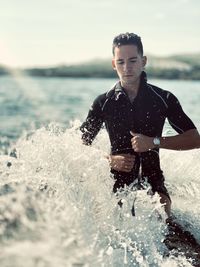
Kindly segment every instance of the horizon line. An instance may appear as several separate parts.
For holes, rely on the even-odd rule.
[[[112,55],[110,58],[106,57],[95,57],[88,59],[75,62],[62,62],[45,64],[36,63],[38,64],[28,65],[22,65],[22,66],[15,64],[17,65],[9,65],[5,63],[1,63],[0,61],[0,67],[2,67],[6,69],[21,69],[40,68],[56,67],[61,66],[75,66],[84,64],[88,64],[95,61],[103,61],[112,60]],[[147,53],[146,56],[149,57],[153,57],[158,58],[165,59],[177,56],[191,56],[200,55],[200,51],[198,52],[188,52],[174,53],[167,55],[158,55],[150,53]]]

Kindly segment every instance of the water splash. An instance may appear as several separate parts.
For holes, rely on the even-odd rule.
[[[88,266],[103,267],[113,266],[117,267],[126,266],[191,266],[183,256],[163,258],[166,248],[163,243],[164,235],[166,231],[165,224],[157,219],[157,212],[164,215],[158,196],[151,197],[144,191],[128,193],[129,188],[119,196],[124,201],[121,209],[118,204],[119,199],[112,194],[113,179],[110,175],[109,166],[105,156],[109,149],[108,138],[103,130],[92,147],[84,146],[81,141],[79,129],[79,122],[75,122],[70,129],[64,130],[56,124],[51,124],[47,127],[36,130],[18,140],[15,146],[17,158],[6,156],[0,156],[0,198],[1,202],[0,211],[0,260],[1,266],[13,266],[13,261],[16,267],[49,266],[47,267],[61,266],[84,267]],[[170,177],[169,187],[175,200],[175,214],[180,213],[186,219],[190,218],[191,214],[182,213],[184,206],[178,206],[177,189],[180,182],[170,175],[170,170],[166,170]],[[134,198],[136,215],[132,218],[131,211]],[[193,222],[194,228],[198,227],[199,217],[195,212],[197,221]],[[195,199],[198,192],[191,189]],[[165,165],[171,155],[163,159]],[[194,184],[198,181],[193,179]]]

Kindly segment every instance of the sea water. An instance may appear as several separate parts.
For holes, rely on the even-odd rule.
[[[12,76],[4,76],[0,78],[0,143],[1,147],[0,164],[0,266],[5,267],[97,267],[148,266],[155,267],[192,266],[192,262],[188,262],[183,255],[165,257],[166,248],[162,241],[167,231],[164,221],[165,215],[156,194],[153,198],[146,194],[148,189],[141,191],[130,191],[128,187],[117,199],[112,193],[113,180],[110,176],[108,163],[105,157],[109,152],[109,141],[106,131],[102,130],[97,137],[92,147],[84,146],[81,141],[79,126],[85,117],[93,99],[99,94],[105,92],[116,82],[112,79],[93,79],[37,78],[23,77],[16,74]],[[170,193],[173,204],[173,213],[193,234],[200,243],[200,164],[200,152],[198,149],[189,151],[177,151],[161,150],[161,163],[166,179],[166,185]],[[199,128],[199,119],[200,81],[183,81],[152,80],[151,82],[174,93],[179,99],[186,112]],[[166,123],[164,131],[165,135],[175,134]],[[136,216],[132,218],[131,211],[134,201]],[[119,198],[123,200],[123,209],[117,205]],[[163,220],[158,220],[158,213],[162,214]]]

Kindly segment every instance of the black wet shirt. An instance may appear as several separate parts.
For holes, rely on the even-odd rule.
[[[152,137],[159,137],[161,136],[166,117],[173,129],[179,133],[182,133],[188,130],[196,128],[192,121],[190,119],[184,112],[177,98],[170,92],[159,88],[153,85],[147,83],[146,79],[142,76],[139,89],[136,97],[132,103],[119,82],[108,92],[98,96],[93,103],[87,117],[86,121],[82,124],[81,129],[83,133],[82,137],[85,143],[91,144],[93,140],[101,128],[104,123],[110,138],[111,148],[111,154],[130,153],[134,153],[131,144],[131,136],[130,131]],[[160,168],[160,163],[158,150],[153,150],[141,153],[135,153],[137,156],[135,171],[139,169],[139,165],[142,164],[142,176],[151,177],[162,177],[162,172]]]

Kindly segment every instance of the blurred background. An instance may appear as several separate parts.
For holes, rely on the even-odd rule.
[[[111,45],[113,37],[118,34],[124,32],[135,32],[141,36],[144,44],[144,49],[146,54],[151,54],[155,56],[170,56],[178,54],[199,53],[200,41],[199,29],[200,11],[200,2],[197,0],[176,0],[167,2],[159,0],[126,0],[122,1],[106,0],[99,1],[95,0],[74,1],[66,0],[45,0],[41,1],[9,0],[6,1],[0,0],[0,20],[1,42],[0,47],[1,53],[0,62],[5,65],[21,67],[48,66],[62,64],[78,63],[96,59],[109,59],[111,56]]]
[[[111,67],[111,47],[113,38],[120,33],[128,32],[134,32],[141,36],[144,46],[144,51],[148,58],[147,70],[149,81],[156,80],[156,85],[172,91],[180,97],[180,101],[186,102],[186,111],[190,112],[193,119],[199,116],[195,104],[199,99],[200,59],[200,36],[199,32],[200,16],[200,2],[196,0],[176,0],[167,2],[159,0],[140,0],[108,1],[86,0],[82,1],[74,0],[45,0],[41,1],[9,0],[5,1],[0,0],[0,29],[1,35],[0,46],[0,145],[4,152],[10,142],[17,140],[25,130],[35,129],[50,122],[56,122],[68,127],[70,120],[78,119],[83,120],[91,103],[95,96],[108,90],[115,82],[117,78]],[[192,103],[187,102],[191,98]]]

